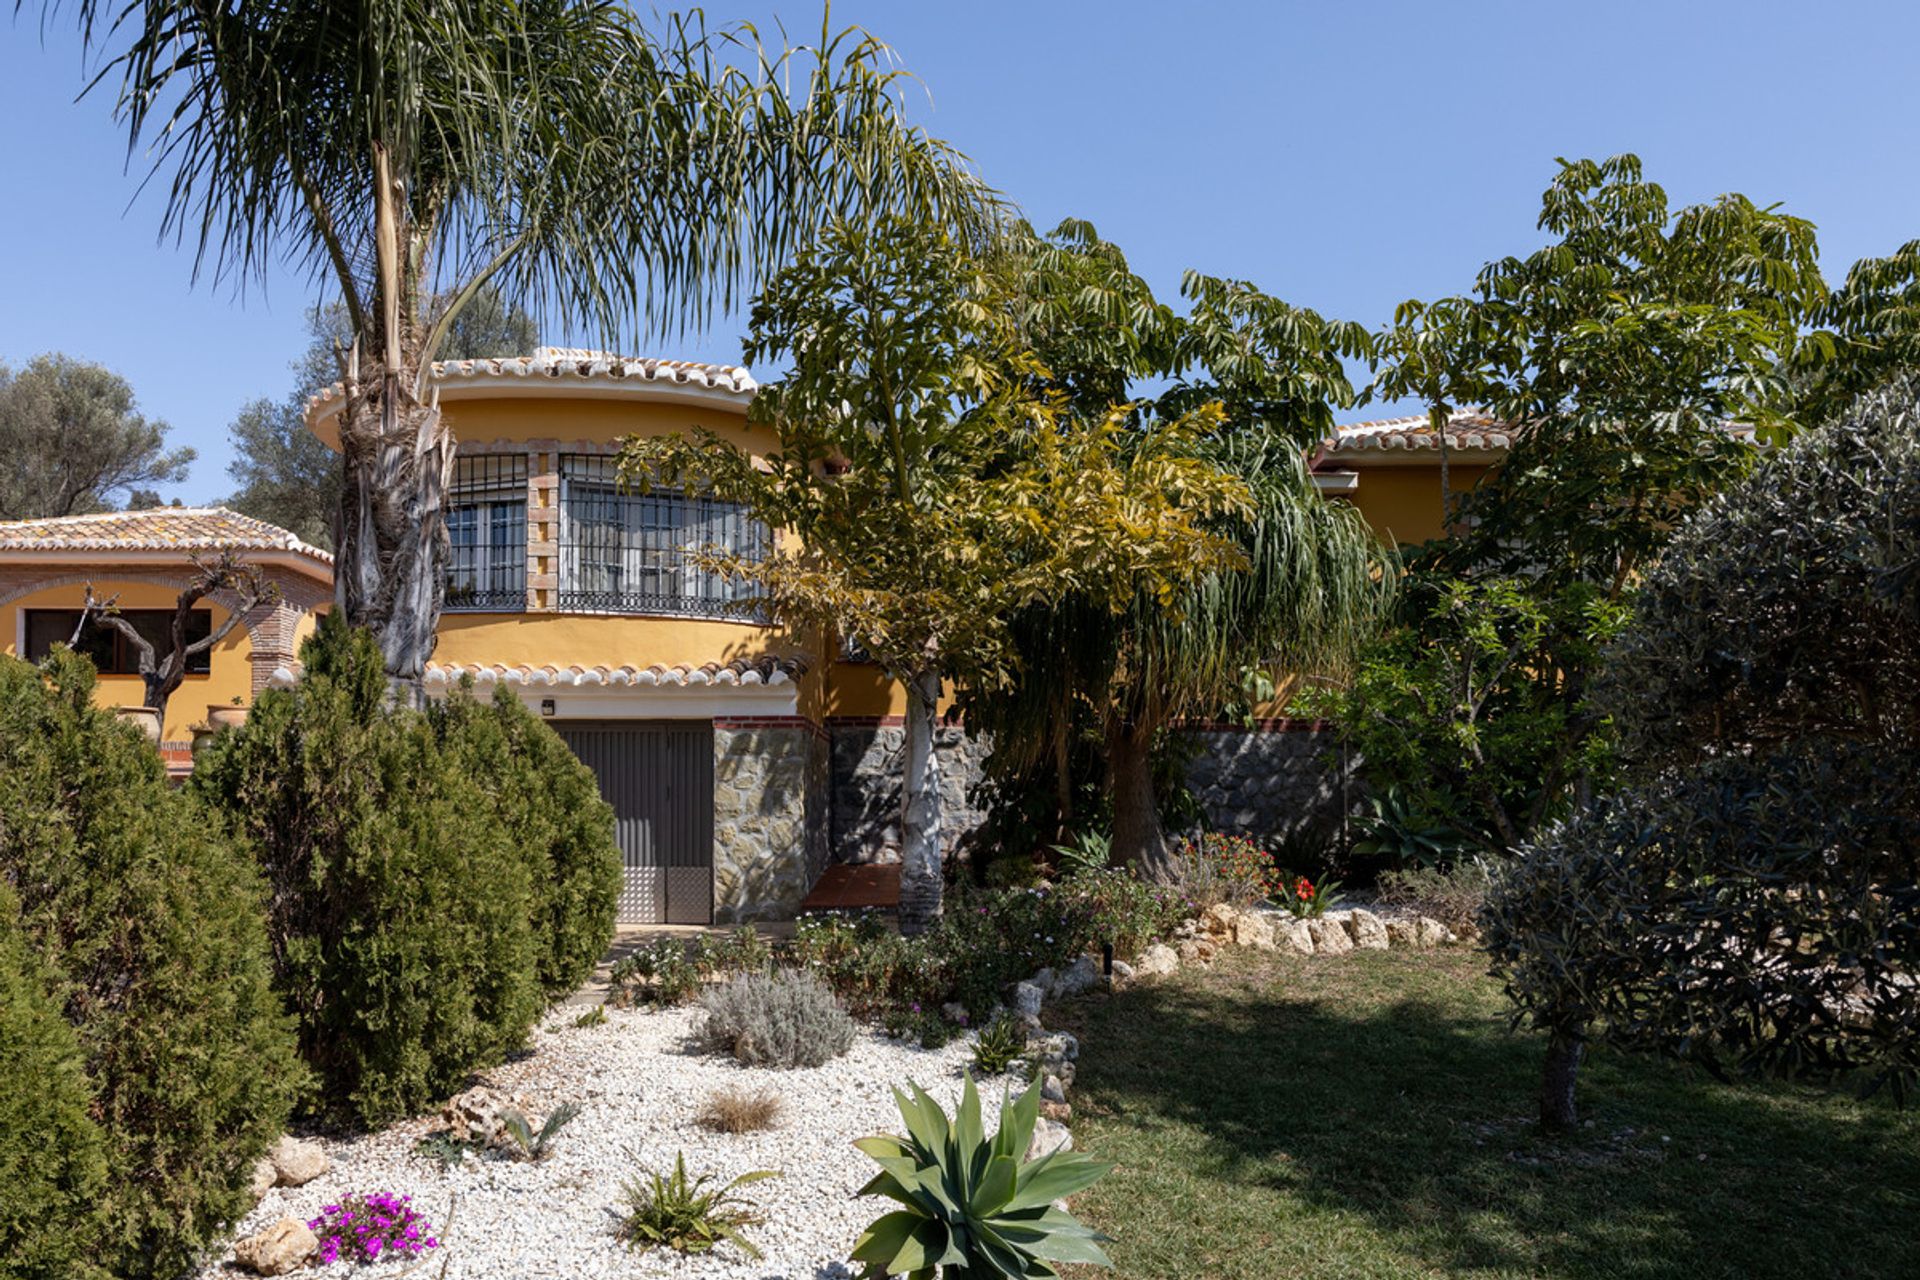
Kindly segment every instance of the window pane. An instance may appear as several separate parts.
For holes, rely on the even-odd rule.
[[[456,459],[453,485],[449,492],[447,522],[451,551],[448,569],[446,608],[517,612],[525,608],[527,460],[523,454],[478,454]]]
[[[139,674],[139,648],[116,629],[92,619],[75,649],[90,659],[101,674]],[[28,610],[27,615],[27,657],[35,662],[43,658],[53,643],[67,643],[80,616],[79,610]],[[154,645],[157,660],[170,651],[172,610],[122,610],[119,615]],[[211,631],[211,611],[195,610],[190,616],[185,634],[188,645],[205,638]],[[188,674],[209,674],[212,651],[204,650],[188,659]]]

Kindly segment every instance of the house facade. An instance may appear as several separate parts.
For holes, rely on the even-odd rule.
[[[443,413],[459,445],[446,507],[451,549],[445,609],[425,684],[436,697],[470,679],[483,695],[504,686],[550,723],[594,771],[614,812],[627,875],[619,913],[624,922],[723,923],[791,917],[828,864],[896,859],[905,696],[872,665],[847,658],[828,637],[796,635],[740,611],[744,587],[699,568],[694,552],[707,545],[764,555],[786,534],[759,526],[743,510],[695,493],[623,493],[613,470],[619,440],[704,427],[753,454],[770,449],[772,438],[746,421],[756,383],[740,368],[546,348],[527,358],[444,362],[433,371]],[[184,756],[188,725],[211,704],[298,679],[297,646],[330,596],[331,559],[282,531],[221,511],[123,513],[0,533],[0,635],[15,653],[35,656],[79,606],[87,580],[132,608],[168,608],[185,575],[187,550],[236,545],[282,580],[284,601],[226,638],[168,711],[167,749]],[[1344,777],[1325,763],[1334,743],[1326,728],[1275,714],[1252,725],[1192,726],[1201,741],[1189,781],[1218,828],[1268,836],[1345,810]],[[1382,536],[1409,543],[1439,534],[1442,523],[1438,441],[1424,416],[1344,427],[1311,457],[1314,480],[1329,500],[1354,502]],[[961,841],[986,816],[975,806],[986,746],[951,724],[938,731],[950,838]],[[1448,427],[1449,484],[1462,492],[1506,450],[1498,424],[1463,413]],[[323,393],[308,408],[309,429],[337,447],[338,396]],[[130,705],[141,697],[137,676],[103,675],[102,700]]]
[[[176,772],[189,764],[192,726],[217,709],[250,705],[255,695],[295,660],[296,650],[332,597],[333,558],[276,526],[218,507],[155,509],[0,523],[0,653],[38,661],[52,644],[72,642],[89,589],[163,649],[178,597],[194,569],[192,557],[233,549],[279,588],[278,599],[253,607],[221,641],[191,662],[183,685],[172,695],[161,730],[161,749]],[[104,706],[138,707],[146,700],[134,647],[109,628],[89,627],[78,643],[100,670],[97,695]],[[221,591],[201,603],[189,627],[189,638],[213,634],[242,603]]]

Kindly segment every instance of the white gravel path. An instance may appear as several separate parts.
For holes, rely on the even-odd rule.
[[[342,1195],[384,1191],[409,1195],[437,1231],[446,1221],[450,1193],[458,1197],[454,1220],[431,1264],[414,1273],[420,1280],[437,1280],[446,1257],[446,1280],[534,1280],[585,1277],[751,1277],[812,1280],[853,1275],[843,1262],[861,1229],[884,1209],[884,1201],[854,1199],[876,1167],[850,1144],[855,1137],[900,1129],[890,1087],[914,1079],[952,1110],[970,1052],[964,1039],[932,1052],[862,1029],[847,1054],[822,1068],[787,1071],[748,1068],[692,1048],[696,1010],[609,1011],[606,1024],[576,1029],[571,1010],[535,1033],[530,1055],[484,1074],[483,1083],[528,1096],[538,1113],[572,1100],[584,1107],[540,1164],[473,1157],[447,1172],[412,1151],[418,1136],[440,1126],[436,1118],[420,1118],[350,1142],[324,1140],[333,1171],[301,1188],[274,1188],[234,1231],[239,1239],[289,1215],[306,1221]],[[746,1232],[766,1256],[757,1263],[730,1247],[698,1259],[663,1250],[631,1254],[614,1234],[620,1186],[644,1167],[670,1171],[676,1151],[685,1151],[689,1172],[733,1176],[756,1169],[778,1169],[784,1176],[742,1188],[766,1219]],[[704,1130],[692,1118],[717,1088],[776,1088],[785,1104],[779,1127],[763,1134],[723,1135]],[[387,1278],[412,1264],[400,1262],[353,1268],[344,1263],[297,1272],[302,1276]],[[230,1251],[201,1274],[207,1280],[234,1280]],[[983,1085],[984,1099],[998,1099],[1002,1081]]]

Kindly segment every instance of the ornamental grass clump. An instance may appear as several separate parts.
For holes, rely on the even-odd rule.
[[[846,1052],[853,1040],[854,1023],[827,987],[809,973],[784,970],[773,975],[745,974],[704,994],[701,1003],[706,1013],[705,1035],[711,1048],[729,1053],[746,1065],[791,1068],[820,1066]]]
[[[394,1258],[418,1258],[441,1245],[430,1223],[411,1207],[411,1196],[376,1193],[371,1195],[346,1197],[337,1203],[323,1206],[320,1216],[306,1223],[320,1242],[314,1259],[324,1266],[343,1260],[355,1263],[371,1263]]]

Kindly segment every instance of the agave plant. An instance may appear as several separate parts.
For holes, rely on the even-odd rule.
[[[983,1126],[979,1094],[968,1078],[958,1112],[951,1121],[937,1102],[915,1084],[894,1094],[908,1137],[883,1135],[859,1139],[856,1145],[882,1167],[860,1194],[885,1196],[903,1206],[879,1217],[863,1232],[850,1256],[865,1265],[867,1278],[898,1276],[930,1280],[941,1274],[973,1280],[1032,1280],[1058,1276],[1055,1263],[1078,1263],[1112,1267],[1098,1243],[1107,1239],[1054,1206],[1054,1201],[1090,1186],[1112,1168],[1075,1152],[1055,1152],[1031,1161],[1024,1160],[1036,1123],[1040,1099],[1037,1085],[1002,1107],[998,1130],[990,1135]]]

